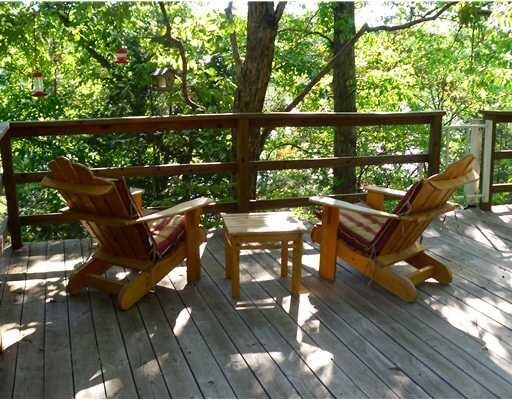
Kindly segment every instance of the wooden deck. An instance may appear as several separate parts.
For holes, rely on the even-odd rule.
[[[306,239],[303,261],[303,285],[309,291],[298,299],[289,296],[290,279],[279,278],[279,259],[275,252],[247,251],[241,257],[241,301],[231,302],[229,281],[224,278],[222,237],[219,231],[211,231],[202,255],[203,273],[200,283],[192,287],[185,287],[185,268],[177,268],[149,295],[130,311],[119,312],[110,297],[92,290],[70,298],[65,293],[66,275],[90,253],[90,242],[76,240],[34,243],[1,258],[0,317],[4,349],[0,356],[0,398],[117,397],[353,397],[512,397],[512,206],[498,206],[493,214],[469,210],[449,216],[444,223],[436,222],[426,233],[424,241],[434,253],[448,260],[454,272],[454,283],[446,288],[431,283],[423,284],[416,304],[405,304],[340,264],[335,284],[317,279],[318,250]]]

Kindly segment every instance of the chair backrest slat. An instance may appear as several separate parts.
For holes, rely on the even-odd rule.
[[[413,216],[415,214],[442,207],[451,197],[458,187],[477,178],[473,165],[475,158],[473,155],[468,155],[462,159],[448,166],[444,172],[430,177],[421,183],[421,187],[412,200],[409,207],[403,214]],[[393,223],[394,227],[388,236],[386,242],[383,246],[380,255],[388,254],[399,251],[415,243],[430,223],[432,221],[410,221],[403,220]]]
[[[102,216],[131,219],[136,219],[141,215],[131,198],[125,182],[95,176],[88,168],[80,164],[73,163],[64,157],[60,157],[50,163],[50,180],[57,183],[54,185],[59,191],[71,210]],[[155,244],[149,232],[147,225],[143,223],[120,227],[100,223],[96,221],[82,221],[89,233],[96,238],[105,251],[118,256],[141,259],[149,259],[153,257]],[[105,187],[95,193],[89,189],[94,186]],[[82,184],[82,189],[75,189]],[[63,182],[58,189],[59,183]]]

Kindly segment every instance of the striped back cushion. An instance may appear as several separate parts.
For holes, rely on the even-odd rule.
[[[149,229],[153,238],[155,241],[160,256],[164,256],[178,244],[185,236],[185,217],[182,215],[175,215],[173,216],[153,221],[149,223]]]
[[[340,210],[340,223],[338,226],[338,236],[354,248],[372,256],[378,256],[388,239],[398,225],[399,221],[375,216],[360,214],[343,210]],[[406,213],[410,210],[411,204],[421,189],[423,182],[419,181],[412,186],[396,206],[393,212],[395,214],[402,215]]]

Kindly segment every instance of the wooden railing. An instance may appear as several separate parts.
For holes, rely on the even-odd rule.
[[[494,183],[494,178],[496,169],[495,160],[512,159],[512,149],[508,149],[496,151],[496,128],[498,123],[508,123],[512,122],[512,111],[482,111],[483,118],[485,123],[484,144],[483,148],[481,182],[482,198],[480,205],[481,209],[486,210],[490,210],[492,205],[493,193],[512,192],[512,183]]]
[[[271,209],[303,206],[308,204],[308,197],[298,197],[281,199],[261,200],[250,198],[249,176],[260,171],[292,169],[329,168],[348,166],[382,165],[392,163],[399,164],[428,162],[428,173],[433,174],[439,172],[442,118],[445,112],[396,113],[266,113],[191,115],[164,117],[131,117],[116,119],[106,119],[36,122],[13,122],[5,129],[1,138],[1,148],[3,175],[8,212],[8,225],[13,247],[18,248],[22,245],[21,236],[21,226],[37,224],[53,224],[74,222],[59,213],[20,216],[16,191],[16,185],[40,181],[46,172],[18,172],[13,170],[12,153],[12,141],[23,138],[58,135],[103,135],[119,133],[139,133],[150,134],[163,129],[176,131],[196,129],[217,128],[232,129],[236,137],[236,159],[232,162],[223,162],[101,168],[92,168],[98,175],[112,177],[133,177],[166,176],[190,174],[232,173],[236,178],[236,201],[214,204],[210,211],[236,211],[245,212],[253,210]],[[297,160],[257,161],[249,160],[249,131],[254,128],[334,126],[417,125],[425,124],[430,126],[430,133],[428,153],[405,155],[386,155],[351,157],[335,157],[316,159]],[[361,194],[334,195],[334,197],[352,199],[359,198]]]

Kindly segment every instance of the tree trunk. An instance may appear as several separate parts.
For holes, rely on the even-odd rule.
[[[248,8],[246,53],[243,63],[240,67],[240,73],[237,79],[237,87],[233,112],[262,112],[266,93],[271,74],[278,24],[285,4],[281,3],[274,9],[274,2],[248,2]],[[249,160],[257,160],[262,152],[264,143],[259,129],[252,129],[249,135]],[[256,176],[251,176],[250,195],[254,199],[256,192]],[[233,137],[233,148],[236,149],[236,137]]]
[[[333,90],[334,112],[356,112],[356,86],[355,63],[355,53],[353,44],[348,50],[344,52],[344,56],[337,58],[333,65]],[[332,4],[333,12],[334,26],[332,48],[333,55],[337,54],[347,41],[353,38],[355,34],[355,26],[354,22],[355,12],[353,2],[337,2]],[[334,156],[356,156],[356,135],[354,127],[335,127],[334,150]],[[334,178],[333,189],[335,193],[350,193],[356,190],[355,167],[334,168]]]

